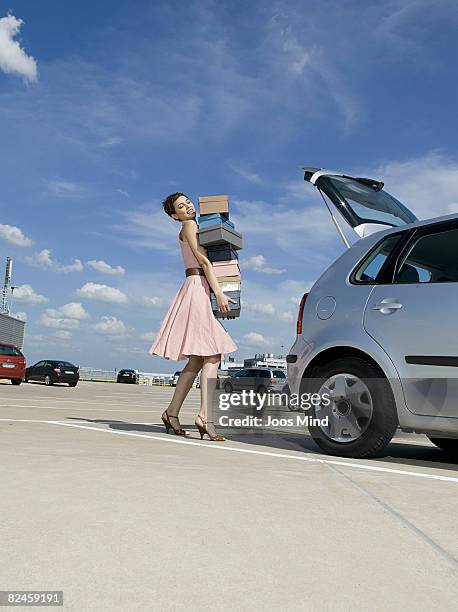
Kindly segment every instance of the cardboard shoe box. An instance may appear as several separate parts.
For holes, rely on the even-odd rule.
[[[233,249],[243,249],[242,234],[234,230],[230,230],[226,227],[214,225],[203,228],[199,228],[198,236],[200,245],[203,246],[210,246],[228,243]]]
[[[237,260],[226,260],[228,261],[213,262],[212,265],[213,270],[217,278],[224,277],[229,277],[238,276],[240,279],[240,268]]]
[[[206,228],[212,226],[216,226],[214,227],[220,226],[225,227],[230,230],[234,230],[234,223],[218,214],[219,215],[208,215],[200,216],[198,221],[198,225],[200,229]]]
[[[210,214],[217,213],[227,213],[228,215],[229,210],[228,195],[224,195],[222,196],[199,196],[198,200],[199,204],[200,215]]]
[[[212,291],[210,294],[212,309],[216,318],[234,318],[240,316],[241,307],[240,298],[240,291],[226,292],[227,296],[235,300],[235,303],[229,301],[230,312],[226,313],[222,312],[218,310],[218,305],[215,294]]]
[[[220,282],[218,281],[219,286],[221,291],[226,294],[230,292],[236,291],[240,291],[241,289],[241,282],[239,281],[230,281]]]
[[[221,244],[223,245],[215,245],[207,247],[207,256],[210,262],[214,262],[238,259],[238,252],[229,245]]]

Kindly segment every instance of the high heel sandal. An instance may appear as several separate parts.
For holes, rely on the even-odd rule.
[[[213,423],[213,421],[207,421],[203,419],[199,414],[195,422],[198,429],[202,440],[204,435],[207,434],[211,441],[226,441],[225,437],[219,434],[214,435],[210,434],[207,428],[207,423]],[[199,418],[203,426],[197,422]]]
[[[171,418],[174,418],[178,420],[178,417],[174,415],[169,415],[167,411],[167,409],[164,414],[161,417],[161,419],[164,424],[166,429],[166,433],[168,434],[170,429],[172,429],[175,435],[178,435],[185,436],[186,434],[185,430],[180,427],[179,428],[175,428],[170,421]]]

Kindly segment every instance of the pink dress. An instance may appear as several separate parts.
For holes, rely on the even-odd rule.
[[[210,287],[205,276],[192,275],[186,277],[181,287],[175,296],[161,324],[158,334],[148,352],[170,360],[183,360],[192,355],[207,356],[221,354],[223,359],[225,353],[229,353],[237,350],[237,346],[219,320],[214,317],[210,300]],[[188,243],[179,239],[185,268],[201,267]]]

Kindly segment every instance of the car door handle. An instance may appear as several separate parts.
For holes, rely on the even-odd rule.
[[[397,310],[401,309],[403,305],[395,300],[390,298],[386,298],[379,303],[373,306],[372,310],[380,311],[383,314],[387,314],[395,312]]]

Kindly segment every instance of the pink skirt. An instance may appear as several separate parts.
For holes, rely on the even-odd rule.
[[[207,356],[219,354],[223,355],[237,350],[237,346],[219,320],[214,317],[210,301],[210,288],[207,280],[204,276],[192,275],[186,278],[173,300],[162,322],[158,333],[153,343],[147,352],[152,355],[157,355],[166,359],[177,360],[183,360],[192,355]]]

